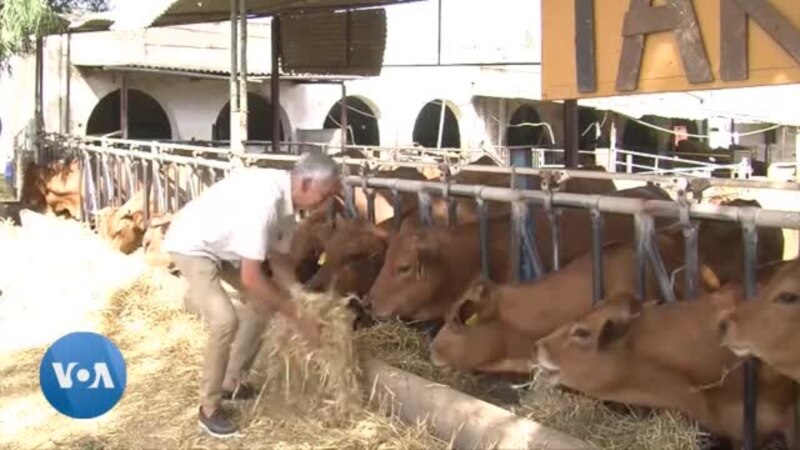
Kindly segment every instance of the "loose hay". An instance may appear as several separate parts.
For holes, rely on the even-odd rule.
[[[424,425],[403,426],[364,406],[364,387],[358,362],[373,357],[423,377],[480,397],[484,394],[476,377],[438,369],[429,364],[427,344],[422,335],[398,323],[386,323],[353,333],[350,328],[352,316],[342,302],[332,301],[331,296],[293,292],[303,311],[325,321],[320,348],[311,352],[288,324],[278,318],[274,319],[252,377],[264,387],[258,400],[247,402],[233,412],[242,429],[240,438],[220,441],[201,435],[196,426],[198,380],[207,333],[201,321],[181,307],[185,283],[162,270],[133,272],[130,255],[126,264],[117,265],[120,254],[98,250],[89,256],[95,270],[105,266],[134,273],[112,275],[98,270],[78,278],[97,297],[124,278],[142,274],[95,307],[103,312],[98,328],[120,347],[128,365],[128,384],[123,399],[112,412],[95,421],[75,421],[59,415],[45,401],[38,388],[38,364],[45,348],[0,354],[0,448],[154,448],[387,449],[446,449],[447,443],[431,436]],[[636,417],[618,413],[590,399],[535,385],[516,412],[607,449],[694,449],[697,430],[678,417],[665,413]],[[65,282],[57,276],[77,277],[68,266],[87,257],[84,245],[82,252],[65,251],[64,259],[38,266],[40,275],[55,285]],[[34,241],[42,235],[0,223],[0,237],[5,255],[14,248],[23,260],[35,242],[22,244],[22,237]],[[56,292],[44,304],[63,302],[74,308],[82,303],[94,307],[97,301]],[[20,321],[8,304],[32,298],[5,295],[0,298],[0,317]],[[12,268],[13,262],[4,256],[1,269]],[[9,276],[0,269],[0,281],[9,285]],[[64,240],[54,239],[43,250]],[[21,319],[28,326],[36,321]]]
[[[528,391],[515,411],[518,414],[576,437],[605,450],[639,449],[646,450],[684,450],[697,449],[703,436],[697,427],[679,414],[663,411],[653,411],[643,412],[637,408],[631,408],[627,411],[613,409],[606,404],[585,396],[568,392],[550,386],[534,377]]]

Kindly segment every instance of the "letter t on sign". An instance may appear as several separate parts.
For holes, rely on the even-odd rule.
[[[618,69],[616,86],[618,91],[632,91],[637,89],[646,34],[674,30],[681,59],[689,82],[695,84],[713,81],[713,77],[694,10],[692,0],[669,0],[668,5],[652,7],[649,0],[631,0],[629,10],[626,14],[623,27],[623,44]]]

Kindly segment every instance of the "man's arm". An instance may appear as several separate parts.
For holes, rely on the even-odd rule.
[[[279,285],[273,280],[265,276],[262,270],[262,262],[257,260],[247,259],[241,259],[241,265],[240,274],[242,286],[249,292],[254,293],[257,298],[266,304],[269,308],[277,311],[291,319],[295,319],[297,316],[295,307],[289,300],[288,293]]]

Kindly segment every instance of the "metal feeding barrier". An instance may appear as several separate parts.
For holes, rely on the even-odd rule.
[[[440,197],[448,203],[448,224],[456,225],[456,197],[474,198],[478,211],[481,273],[488,278],[490,271],[488,236],[490,225],[487,202],[511,203],[512,236],[512,257],[517,281],[535,280],[546,274],[541,256],[551,256],[553,271],[561,267],[559,255],[560,242],[559,219],[562,208],[581,208],[589,211],[592,239],[593,305],[602,300],[605,291],[602,235],[605,213],[633,215],[635,224],[635,285],[638,298],[645,301],[646,266],[650,266],[657,279],[663,301],[676,302],[671,281],[655,241],[655,218],[674,218],[683,231],[685,251],[684,281],[686,301],[696,298],[698,289],[698,220],[715,220],[739,223],[745,251],[743,270],[746,300],[756,296],[756,258],[758,246],[757,227],[800,229],[800,213],[739,206],[726,206],[692,203],[688,194],[693,193],[696,199],[709,186],[738,187],[800,191],[799,183],[766,181],[609,173],[580,170],[545,170],[522,167],[506,167],[410,162],[356,158],[336,158],[343,166],[345,216],[356,217],[355,189],[361,189],[367,200],[367,219],[375,223],[375,201],[377,189],[388,191],[394,211],[394,227],[399,229],[403,209],[401,193],[417,194],[421,221],[427,226],[433,224],[431,205],[433,194]],[[142,188],[145,220],[150,216],[150,195],[155,196],[155,212],[175,211],[215,181],[229,175],[235,167],[266,166],[289,168],[300,156],[287,154],[247,154],[237,162],[229,150],[182,144],[47,135],[48,160],[70,155],[81,160],[84,209],[91,216],[104,206],[120,204]],[[679,188],[679,201],[651,200],[553,191],[553,181],[566,176],[585,179],[632,180]],[[755,441],[757,360],[751,358],[745,364],[744,437],[749,449]],[[440,182],[375,177],[375,170],[381,166],[396,167],[437,168],[442,173]],[[460,171],[511,174],[510,187],[494,187],[454,183],[453,176]],[[552,255],[542,255],[536,245],[536,231],[531,216],[532,208],[544,208],[551,229]],[[542,177],[542,189],[536,190],[530,183],[532,174]],[[351,168],[359,169],[361,174],[351,174]],[[515,158],[514,163],[524,162],[525,158]]]

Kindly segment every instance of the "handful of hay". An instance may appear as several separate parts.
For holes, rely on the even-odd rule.
[[[347,307],[347,298],[342,299],[330,293],[310,293],[295,285],[291,290],[292,301],[296,302],[300,315],[315,319],[322,323],[319,348],[311,349],[293,325],[281,315],[277,315],[267,329],[264,343],[265,353],[260,359],[266,366],[264,370],[266,377],[253,410],[258,406],[268,384],[281,382],[287,400],[298,394],[305,398],[322,399],[322,404],[313,407],[329,410],[336,417],[342,418],[362,407],[361,373],[358,355],[353,344],[352,324],[355,316]]]

